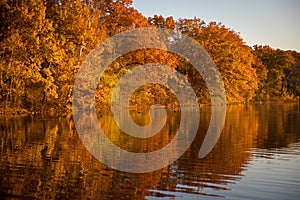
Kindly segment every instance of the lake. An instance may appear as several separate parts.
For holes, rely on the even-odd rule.
[[[93,157],[80,140],[75,128],[74,121],[69,118],[45,119],[38,119],[30,117],[4,119],[0,119],[0,199],[164,199],[273,199],[298,199],[300,192],[300,104],[295,103],[285,104],[272,104],[250,105],[234,105],[228,106],[224,128],[217,143],[209,154],[201,159],[197,156],[209,125],[211,115],[209,107],[201,108],[200,123],[197,134],[192,144],[180,158],[164,168],[153,172],[136,174],[115,170],[103,164]],[[138,152],[154,151],[169,143],[175,137],[180,121],[180,112],[167,112],[168,117],[162,134],[156,135],[149,141],[128,136],[118,129],[110,113],[98,115],[99,123],[109,139],[117,145],[129,151]],[[147,113],[132,112],[131,116],[138,123],[143,125],[148,123],[149,119]]]

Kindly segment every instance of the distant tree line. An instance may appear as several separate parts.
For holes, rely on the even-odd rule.
[[[95,46],[107,38],[123,31],[140,27],[157,27],[177,30],[193,38],[202,45],[212,58],[220,71],[225,85],[228,103],[263,101],[276,101],[299,100],[300,94],[300,53],[293,51],[286,51],[265,46],[248,47],[239,34],[219,23],[214,22],[206,23],[200,18],[175,20],[171,17],[165,18],[158,16],[147,18],[133,8],[131,0],[0,0],[1,19],[0,26],[0,103],[1,109],[10,108],[22,108],[30,111],[45,110],[51,109],[58,113],[68,112],[72,105],[72,90],[76,74],[86,56]],[[196,92],[199,102],[203,104],[209,104],[210,100],[209,94],[201,75],[197,73],[188,61],[168,52],[152,49],[144,49],[129,53],[117,59],[105,73],[99,84],[96,96],[97,105],[106,107],[110,106],[110,97],[113,87],[121,76],[136,65],[131,64],[160,63],[172,67],[187,77]],[[142,87],[139,93],[135,94],[131,101],[132,105],[150,105],[154,103],[161,103],[171,107],[177,105],[175,96],[169,91],[158,85]]]

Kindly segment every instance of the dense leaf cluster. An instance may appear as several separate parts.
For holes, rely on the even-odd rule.
[[[107,0],[0,0],[0,7],[1,12],[0,29],[0,106],[4,108],[12,108],[16,107],[34,111],[39,110],[53,110],[57,112],[65,112],[71,109],[72,101],[72,90],[76,74],[87,54],[99,43],[109,37],[132,28],[156,26],[162,28],[174,29],[191,37],[204,47],[216,64],[223,78],[229,103],[240,102],[282,100],[290,100],[299,99],[300,93],[300,54],[293,51],[285,51],[267,46],[248,47],[239,34],[219,23],[211,22],[207,24],[200,19],[181,19],[174,21],[172,17],[155,16],[148,19],[131,6],[132,0],[123,0],[119,1]],[[142,49],[119,57],[108,69],[100,81],[96,95],[96,103],[103,108],[110,106],[112,89],[122,75],[137,65],[149,63],[158,63],[167,65],[174,68],[185,76],[193,87],[199,99],[199,103],[208,104],[210,99],[207,89],[200,74],[198,74],[188,61],[168,52],[152,49]],[[141,105],[150,105],[156,103],[161,103],[171,107],[177,107],[176,98],[172,92],[158,85],[147,85],[132,97],[131,104],[136,106]],[[168,77],[168,72],[158,72]]]

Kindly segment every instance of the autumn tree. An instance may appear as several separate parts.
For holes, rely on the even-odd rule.
[[[130,29],[148,26],[148,22],[146,17],[145,17],[135,9],[131,7],[132,1],[133,0],[126,0],[116,1],[110,0],[100,1],[103,6],[104,6],[104,10],[106,15],[99,19],[104,23],[102,24],[106,27],[107,33],[110,36],[114,35],[123,31],[129,30]]]
[[[175,27],[175,22],[172,16],[165,18],[162,16],[154,15],[153,17],[149,17],[148,20],[149,24],[154,25],[159,28],[161,28],[174,29]]]
[[[277,100],[287,98],[292,98],[293,95],[288,91],[288,79],[287,79],[290,74],[295,63],[295,59],[292,55],[290,51],[285,51],[278,49],[274,49],[268,46],[259,46],[255,45],[254,48],[254,53],[262,62],[267,68],[268,72],[267,73],[267,78],[264,83],[262,87],[263,87],[262,92],[265,100]]]
[[[228,102],[237,102],[250,101],[254,96],[258,86],[259,80],[256,70],[253,66],[255,62],[255,58],[250,47],[245,44],[239,34],[227,28],[220,23],[218,24],[214,22],[207,24],[199,18],[195,18],[193,19],[180,19],[177,23],[177,29],[183,33],[193,38],[201,45],[202,45],[212,58],[217,66],[222,76],[226,90]],[[192,81],[198,82],[196,83],[202,86],[198,88],[198,91],[206,91],[203,82],[197,74],[197,78]],[[190,73],[189,68],[185,68],[191,75],[195,77],[194,73]]]
[[[95,1],[81,1],[77,0],[73,1],[28,1],[7,1],[3,3],[2,14],[3,19],[2,24],[6,29],[1,35],[1,82],[1,98],[5,101],[7,106],[19,106],[37,110],[46,110],[50,107],[54,108],[58,111],[64,111],[71,108],[65,105],[70,105],[71,101],[72,89],[76,73],[85,57],[94,47],[106,37],[106,32],[105,28],[99,19],[105,15],[104,10],[96,7],[99,2]]]
[[[131,38],[125,37],[124,42],[125,46],[119,46],[122,44],[118,44],[118,48],[113,51],[118,51],[118,49],[128,48],[125,45],[136,46],[141,45],[145,47],[121,56],[107,69],[101,80],[97,91],[96,98],[98,103],[105,107],[110,106],[110,96],[115,85],[119,79],[124,73],[128,72],[133,68],[139,65],[142,65],[150,63],[156,63],[166,65],[175,68],[175,64],[177,60],[176,56],[163,50],[147,48],[153,41],[149,38],[154,38],[155,41],[158,41],[162,38],[157,38],[157,34],[154,30],[152,35],[140,35],[141,39],[137,41],[134,37],[130,43]],[[124,6],[120,1],[109,5],[108,11],[111,12],[106,18],[105,25],[109,35],[111,35],[134,28],[147,27],[156,27],[156,21],[152,23],[149,17],[148,20],[134,9],[129,7]],[[169,104],[173,102],[174,98],[168,98],[172,96],[169,90],[166,90],[160,86],[151,84],[153,85],[147,85],[141,88],[132,98],[131,104],[135,105],[139,107],[143,105],[145,107],[156,103]],[[166,20],[159,18],[168,23],[168,28],[174,28],[174,21],[171,17]],[[159,77],[159,75],[168,76],[168,72],[162,71],[157,71],[153,76]],[[141,38],[148,38],[148,40]]]
[[[75,76],[83,61],[89,52],[97,45],[107,37],[105,28],[100,20],[104,15],[105,17],[104,5],[100,4],[96,1],[82,1],[78,0],[72,1],[63,1],[58,2],[54,1],[49,1],[47,5],[47,16],[52,19],[55,30],[55,38],[58,50],[55,52],[61,56],[57,59],[56,78],[59,89],[59,94],[60,98],[56,106],[64,108],[66,105],[70,110],[72,101],[71,97]]]
[[[24,105],[31,106],[35,104],[50,102],[57,98],[58,98],[57,89],[54,78],[53,71],[49,63],[51,59],[55,59],[52,55],[53,51],[50,51],[55,47],[53,35],[54,31],[50,20],[46,18],[46,8],[42,1],[25,0],[27,1],[8,1],[4,2],[2,9],[3,24],[5,29],[1,36],[1,55],[0,78],[1,98],[6,100],[4,105],[13,107],[14,106],[18,107]]]
[[[291,53],[293,56],[295,60],[295,62],[291,70],[287,75],[286,77],[287,81],[287,87],[288,91],[297,96],[300,97],[300,53],[296,52],[297,51],[292,51]]]
[[[299,82],[299,53],[291,51],[276,50],[266,46],[254,46],[254,48],[247,46],[239,34],[219,23],[212,22],[207,24],[199,18],[174,20],[171,16],[166,18],[157,15],[147,18],[132,7],[132,0],[33,0],[0,0],[1,17],[0,26],[0,107],[24,108],[33,111],[52,110],[57,113],[62,113],[70,111],[72,104],[72,96],[74,81],[78,71],[86,57],[96,46],[110,37],[128,30],[143,27],[154,27],[173,30],[179,35],[162,38],[157,38],[157,33],[152,34],[145,38],[168,41],[170,46],[181,33],[191,37],[204,47],[216,64],[222,76],[225,86],[228,103],[243,102],[266,99],[270,100],[291,99],[300,94]],[[210,99],[208,90],[201,76],[193,66],[185,59],[164,50],[147,48],[152,41],[145,40],[137,41],[133,39],[131,45],[144,44],[144,48],[129,52],[119,57],[108,67],[99,83],[96,94],[96,101],[110,106],[110,95],[119,78],[136,66],[151,63],[156,63],[166,65],[175,69],[187,78],[197,94],[199,103],[209,103]],[[132,98],[132,104],[148,105],[156,103],[178,106],[175,98],[170,91],[158,85],[149,85],[142,88]],[[154,77],[169,77],[169,81],[178,81],[167,71],[160,71],[153,74]],[[186,46],[187,51],[194,49],[190,46]],[[118,46],[115,51],[124,47]],[[128,44],[132,41],[127,38]]]

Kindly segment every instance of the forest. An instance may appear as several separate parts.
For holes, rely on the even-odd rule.
[[[135,28],[144,27],[156,27],[176,30],[194,39],[207,51],[220,71],[225,87],[228,104],[241,103],[258,103],[277,101],[285,102],[290,101],[300,101],[300,53],[295,51],[276,49],[269,46],[256,45],[252,47],[247,45],[240,34],[218,22],[204,22],[201,18],[185,19],[175,19],[171,16],[166,18],[157,15],[148,18],[132,7],[132,0],[0,0],[1,17],[0,24],[0,113],[25,114],[29,113],[55,115],[63,115],[72,111],[72,91],[76,74],[88,54],[100,43],[110,37],[121,32]],[[112,90],[120,77],[138,64],[159,63],[172,67],[185,76],[192,86],[197,96],[199,104],[210,105],[209,93],[201,76],[188,61],[168,52],[155,49],[141,49],[122,56],[115,60],[107,70],[98,85],[95,100],[98,110],[109,110]],[[146,85],[133,95],[130,102],[136,109],[159,103],[173,109],[178,107],[176,97],[168,90],[159,85]],[[169,73],[161,71],[159,73]]]

